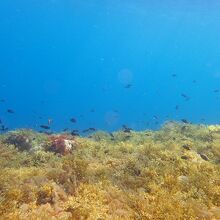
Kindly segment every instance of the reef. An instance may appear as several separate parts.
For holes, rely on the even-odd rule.
[[[157,131],[148,130],[139,132],[131,131],[127,132],[119,131],[111,133],[98,131],[88,137],[73,137],[67,133],[51,135],[36,132],[32,130],[17,130],[0,135],[0,219],[39,220],[51,219],[58,220],[113,220],[165,220],[215,220],[220,219],[220,125],[197,125],[173,122],[167,122]]]

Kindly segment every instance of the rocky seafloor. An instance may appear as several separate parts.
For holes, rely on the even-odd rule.
[[[127,132],[119,131],[111,134],[99,131],[88,137],[74,137],[67,133],[62,133],[49,135],[29,130],[16,130],[0,135],[0,219],[38,220],[57,219],[65,220],[69,219],[78,220],[115,220],[119,219],[154,220],[196,220],[215,220],[220,219],[220,126],[216,125],[210,126],[168,122],[157,131],[148,130],[140,132],[131,131]]]

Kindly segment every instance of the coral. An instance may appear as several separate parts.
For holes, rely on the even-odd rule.
[[[63,155],[66,155],[70,153],[73,149],[76,144],[75,140],[73,140],[73,138],[67,135],[54,135],[49,137],[49,145],[47,146],[47,150],[49,151]]]

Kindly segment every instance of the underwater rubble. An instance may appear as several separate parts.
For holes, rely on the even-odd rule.
[[[157,131],[148,130],[139,132],[132,131],[128,132],[121,131],[110,133],[98,131],[88,137],[72,137],[69,133],[64,133],[48,135],[43,133],[38,133],[32,130],[16,130],[0,135],[0,219],[17,219],[21,220],[32,219],[43,220],[47,219],[100,220],[120,219],[133,220],[161,220],[165,219],[172,220],[182,219],[191,220],[197,219],[212,220],[220,219],[220,125],[197,125],[173,122],[167,122]]]

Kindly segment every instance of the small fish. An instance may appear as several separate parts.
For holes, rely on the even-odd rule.
[[[64,132],[68,131],[69,129],[68,128],[64,128],[63,131]]]
[[[91,131],[96,131],[98,129],[94,128],[91,127],[82,131],[84,133]]]
[[[0,102],[4,103],[5,101],[5,99],[0,99]]]
[[[53,119],[48,119],[48,125],[51,125],[53,121]]]
[[[95,112],[95,109],[91,109],[90,112],[93,113]]]
[[[185,144],[181,146],[186,150],[191,150],[190,146],[188,144]]]
[[[188,124],[190,122],[186,119],[181,119],[182,122]]]
[[[217,89],[216,89],[212,92],[217,93],[220,91]]]
[[[15,113],[14,110],[10,109],[7,109],[7,112],[11,114]]]
[[[41,128],[48,130],[50,129],[50,126],[46,125],[40,125]]]
[[[132,84],[128,84],[123,87],[127,89],[128,89],[132,87]]]
[[[153,118],[154,120],[158,120],[160,118],[158,116],[154,115]]]
[[[0,118],[0,124],[2,124],[2,120]]]
[[[173,74],[171,75],[173,78],[177,77],[177,74]]]
[[[9,129],[3,125],[2,125],[0,130],[3,131],[7,131]]]
[[[191,82],[195,83],[198,81],[194,80]]]
[[[175,110],[179,110],[179,105],[176,105],[175,108]]]
[[[126,126],[128,125],[122,125],[123,129],[123,132],[128,133],[130,133],[133,129],[128,127]]]
[[[69,120],[73,123],[76,123],[78,121],[74,118],[72,118]]]
[[[114,135],[110,132],[109,131],[109,135],[114,139]]]
[[[79,133],[74,131],[74,129],[71,133],[72,136],[79,136]]]
[[[183,93],[181,95],[186,101],[190,100],[190,97],[187,95]]]
[[[205,154],[199,153],[200,156],[203,160],[208,161],[209,159]]]
[[[54,133],[51,131],[49,132],[47,131],[42,132],[47,135],[52,135]]]
[[[98,129],[91,127],[88,129],[91,131],[96,131]]]

